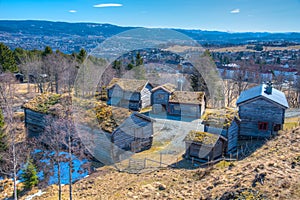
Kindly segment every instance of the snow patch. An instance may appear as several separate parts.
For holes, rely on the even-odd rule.
[[[46,193],[41,191],[43,190],[39,190],[38,192],[25,198],[25,200],[31,200],[35,197],[38,197],[43,195],[44,194]]]

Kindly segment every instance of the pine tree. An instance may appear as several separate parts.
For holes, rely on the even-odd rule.
[[[87,58],[87,54],[86,50],[82,48],[79,53],[77,57],[80,63],[83,63],[86,58]]]
[[[10,50],[9,47],[8,47],[2,43],[0,43],[0,71],[6,72],[7,71],[14,72],[18,70],[18,69],[15,58],[13,53],[14,52]]]
[[[24,186],[26,189],[30,189],[38,184],[38,178],[36,168],[32,162],[31,160],[28,160],[23,171],[22,175],[21,175],[24,180]]]

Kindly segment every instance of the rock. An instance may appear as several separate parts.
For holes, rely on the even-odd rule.
[[[158,187],[159,190],[165,190],[166,188],[167,187],[163,184],[160,184]]]

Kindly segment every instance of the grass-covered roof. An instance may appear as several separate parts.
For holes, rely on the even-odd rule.
[[[62,102],[62,98],[66,97],[59,94],[49,93],[45,93],[38,95],[29,101],[24,104],[23,107],[34,111],[47,114],[48,113],[52,113],[50,112],[54,110],[52,108],[56,105],[61,103]]]
[[[196,104],[198,105],[202,104],[202,101],[204,96],[204,92],[198,92],[180,91],[175,91],[171,96],[169,102],[172,103],[192,104]]]
[[[229,128],[235,117],[237,118],[237,110],[235,110],[231,108],[226,108],[222,109],[206,109],[205,113],[202,117],[203,123],[204,124],[215,127],[220,128]]]
[[[73,109],[74,118],[80,123],[87,124],[91,127],[96,128],[100,128],[107,132],[113,132],[115,128],[119,126],[131,113],[128,109],[116,107],[109,106],[104,102],[98,101],[94,98],[90,99],[83,99],[72,97],[72,102],[68,95],[63,95],[51,93],[45,93],[37,96],[23,105],[23,107],[40,113],[58,115],[66,108],[66,104],[70,105],[73,104]]]
[[[185,141],[189,141],[194,142],[201,143],[205,145],[212,146],[216,143],[220,136],[219,135],[206,132],[204,132],[192,130],[188,134],[185,138]]]

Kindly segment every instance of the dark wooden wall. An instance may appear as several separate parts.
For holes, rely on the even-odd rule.
[[[275,124],[283,124],[284,122],[285,109],[281,106],[277,104],[263,98],[259,98],[252,101],[249,101],[239,105],[239,116],[241,120],[240,129],[240,137],[244,138],[251,137],[270,137],[274,132],[273,128]],[[258,122],[268,122],[268,130],[264,131],[258,129]]]

